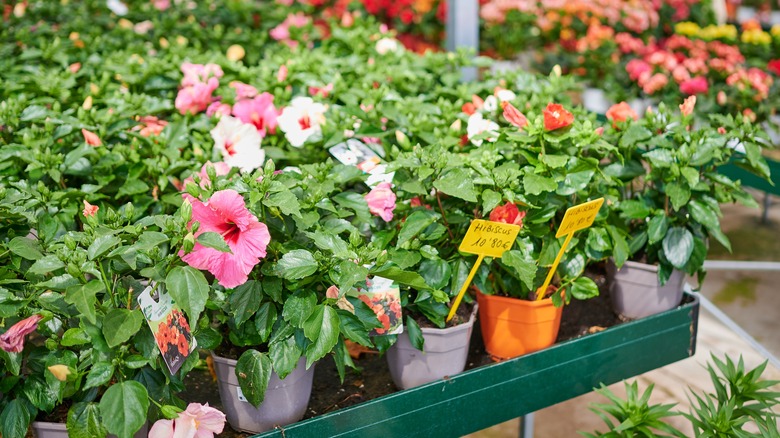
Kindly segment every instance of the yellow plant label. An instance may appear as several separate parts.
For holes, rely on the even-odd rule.
[[[556,238],[571,234],[579,230],[590,227],[593,223],[604,201],[604,198],[600,198],[569,208],[566,212],[556,234]]]
[[[496,258],[501,257],[504,251],[511,249],[519,232],[521,227],[517,225],[498,222],[493,222],[485,220],[476,219],[471,222],[469,229],[459,247],[459,251],[468,253],[481,255]]]

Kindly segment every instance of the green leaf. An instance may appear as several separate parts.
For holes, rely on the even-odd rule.
[[[353,253],[350,252],[348,248],[347,242],[330,232],[322,230],[315,232],[307,232],[305,233],[307,237],[311,238],[314,243],[320,250],[332,252],[334,256],[341,258],[354,257]]]
[[[105,287],[103,283],[97,280],[92,280],[86,284],[68,287],[64,298],[67,303],[75,305],[79,311],[90,323],[95,324],[97,320],[96,313],[97,293],[105,292]]]
[[[115,236],[109,235],[103,235],[97,237],[94,241],[89,247],[87,251],[88,258],[91,260],[94,260],[98,257],[104,254],[108,251],[114,246],[121,243],[121,239]]]
[[[652,132],[643,126],[636,124],[631,124],[628,128],[624,133],[620,140],[620,147],[630,147],[632,148],[637,146],[640,141],[646,140],[653,136]]]
[[[693,219],[704,226],[709,232],[715,238],[726,248],[731,252],[731,246],[729,240],[721,230],[719,217],[717,212],[713,210],[710,206],[698,200],[692,200],[688,205],[688,209]]]
[[[502,196],[498,193],[494,191],[489,189],[485,189],[482,193],[482,211],[484,215],[491,211],[496,207],[503,201]]]
[[[668,217],[664,214],[659,214],[654,216],[649,220],[648,225],[648,244],[653,244],[660,241],[665,237],[669,227],[669,222]]]
[[[132,310],[116,308],[111,310],[107,313],[103,322],[103,326],[102,331],[109,347],[113,348],[127,341],[138,332],[144,319],[140,309]]]
[[[630,254],[628,244],[624,236],[617,227],[610,225],[607,228],[613,243],[613,252],[612,256],[618,268],[622,266],[628,258]]]
[[[335,269],[331,271],[331,277],[338,286],[339,290],[349,290],[358,282],[364,281],[368,275],[368,269],[353,262],[348,260],[344,260],[337,265]]]
[[[140,383],[136,381],[126,381],[112,384],[102,396],[99,405],[100,415],[108,432],[115,435],[119,438],[131,438],[143,425],[146,421],[150,402],[146,388]]]
[[[86,383],[83,389],[88,389],[94,387],[98,387],[107,384],[113,376],[114,372],[114,367],[112,363],[106,362],[98,362],[93,364],[88,374],[87,373]]]
[[[629,219],[643,219],[650,215],[651,211],[643,202],[635,200],[628,200],[620,203],[619,208],[621,212],[621,217]]]
[[[273,368],[279,377],[283,379],[293,371],[297,365],[302,353],[302,351],[297,344],[294,336],[290,336],[282,341],[276,342],[269,346],[269,355],[273,364]]]
[[[49,111],[44,107],[39,105],[30,105],[23,110],[20,116],[20,121],[32,121],[42,119],[46,117]]]
[[[296,249],[285,254],[276,264],[275,271],[283,278],[289,280],[295,280],[307,277],[315,273],[318,268],[318,264],[311,253],[304,249]]]
[[[179,306],[187,313],[190,321],[197,321],[204,308],[209,292],[209,286],[203,274],[199,271],[189,266],[177,266],[170,271],[165,280],[166,287],[172,297]]]
[[[270,379],[272,368],[272,364],[271,360],[267,355],[254,350],[248,350],[241,355],[236,365],[235,372],[241,389],[248,402],[257,408],[262,402]]]
[[[14,398],[7,404],[0,415],[0,435],[5,438],[25,438],[31,419],[30,413],[24,404],[22,399],[18,398]]]
[[[28,273],[43,275],[48,274],[62,268],[66,265],[56,256],[51,254],[39,259],[28,269]]]
[[[222,335],[215,329],[211,327],[207,327],[198,329],[194,334],[196,339],[198,348],[206,350],[213,350],[217,348],[222,342]]]
[[[282,303],[283,299],[282,295],[283,293],[283,282],[281,278],[272,276],[265,276],[262,281],[262,287],[266,295],[270,297],[273,301],[278,303]]]
[[[471,176],[468,172],[461,168],[456,168],[448,171],[432,184],[435,188],[443,193],[471,202],[477,202],[477,198]]]
[[[367,347],[371,347],[371,342],[368,334],[368,330],[356,315],[346,310],[337,310],[337,313],[340,319],[340,325],[341,331],[347,339]]]
[[[418,350],[423,351],[424,347],[424,338],[421,330],[419,326],[415,320],[410,316],[406,316],[406,326],[405,330],[407,334],[412,345]]]
[[[674,267],[683,270],[694,249],[694,238],[690,231],[682,227],[672,227],[663,240],[662,245],[665,256]]]
[[[232,254],[232,252],[230,248],[221,235],[215,232],[202,232],[197,238],[197,242],[203,246],[215,249],[219,251]]]
[[[246,321],[250,319],[255,312],[259,309],[262,299],[262,287],[260,282],[253,280],[248,280],[247,282],[233,289],[228,298],[228,302],[230,306],[231,313],[237,327],[240,327]]]
[[[147,193],[151,191],[148,185],[139,179],[128,179],[120,188],[117,193],[117,196],[120,197],[126,195],[134,195],[138,194]]]
[[[529,290],[533,290],[533,284],[537,269],[536,262],[531,255],[518,250],[510,250],[504,252],[501,258],[501,262],[507,266],[512,268],[512,271],[516,276]]]
[[[28,378],[24,383],[22,393],[29,401],[32,405],[41,410],[46,411],[52,410],[56,404],[59,398],[58,389],[51,386],[40,377],[35,375]]]
[[[544,192],[553,192],[558,188],[558,184],[551,178],[546,177],[529,172],[525,174],[523,181],[523,185],[526,193],[532,195],[538,195]]]
[[[14,237],[7,245],[8,249],[13,253],[27,260],[38,260],[44,257],[37,241],[26,237]]]
[[[644,154],[644,157],[649,160],[652,167],[659,168],[663,168],[671,166],[674,162],[674,157],[671,151],[666,149],[654,149]]]
[[[595,297],[599,295],[599,290],[595,282],[591,279],[587,277],[582,276],[573,281],[571,288],[572,297],[576,299],[581,300],[589,299]]]
[[[254,321],[255,327],[263,342],[267,341],[277,319],[277,310],[275,306],[269,302],[265,302],[260,306],[255,315]],[[205,346],[200,348],[206,348]]]
[[[160,232],[154,231],[145,231],[138,237],[138,241],[134,245],[138,250],[147,251],[160,246],[171,239],[165,234]]]
[[[315,362],[331,352],[337,343],[339,338],[339,317],[335,309],[329,306],[324,306],[321,316],[319,311],[313,313],[310,317],[304,324],[304,331],[311,333],[318,332],[316,339],[306,350],[306,365],[307,369]]]
[[[408,286],[418,290],[428,290],[432,288],[427,284],[422,276],[415,272],[403,270],[395,266],[385,265],[379,268],[373,268],[369,270],[370,275],[374,275],[392,280],[402,285]]]
[[[566,165],[570,157],[566,155],[559,155],[545,154],[540,156],[542,162],[551,168],[560,168]]]
[[[420,275],[424,278],[427,284],[433,289],[441,289],[445,287],[450,280],[452,272],[449,263],[437,257],[438,258],[425,260],[420,264],[419,271]]]
[[[69,438],[88,438],[105,437],[108,432],[101,422],[99,407],[97,403],[92,403],[80,402],[72,405],[68,412],[66,424]]]
[[[0,357],[3,361],[5,365],[5,369],[9,372],[14,376],[18,376],[20,372],[21,368],[22,361],[23,355],[19,353],[13,353],[0,349]]]
[[[271,207],[278,207],[284,215],[291,216],[300,216],[300,206],[298,198],[291,192],[286,190],[271,194],[263,200],[263,205]]]
[[[427,211],[418,210],[409,215],[403,224],[399,233],[396,248],[400,248],[401,246],[415,237],[424,230],[436,220],[436,215],[426,210]]]
[[[681,184],[675,183],[668,183],[665,187],[666,194],[668,195],[674,209],[676,211],[680,210],[689,200],[691,195],[691,191],[688,187]]]
[[[307,318],[314,312],[317,301],[316,295],[312,292],[303,290],[299,290],[293,294],[285,301],[282,313],[283,318],[295,327],[300,327]]]

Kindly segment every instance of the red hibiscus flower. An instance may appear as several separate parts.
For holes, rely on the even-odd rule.
[[[562,105],[558,104],[549,103],[543,112],[544,120],[544,126],[547,131],[551,131],[570,126],[573,122],[574,118],[573,114],[566,110]]]

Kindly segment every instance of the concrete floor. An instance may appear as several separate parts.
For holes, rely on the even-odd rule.
[[[699,322],[697,352],[693,357],[644,374],[636,377],[641,392],[652,383],[655,387],[651,401],[657,403],[677,403],[677,410],[687,412],[690,406],[688,398],[691,389],[696,392],[711,391],[712,387],[705,366],[712,353],[721,359],[725,353],[735,359],[742,355],[746,366],[752,368],[763,362],[766,358],[736,333],[718,320],[713,314],[702,309]],[[701,293],[732,319],[776,357],[780,357],[780,298],[777,288],[780,283],[780,272],[763,272],[727,270],[710,272],[704,282]],[[780,262],[780,199],[774,198],[769,211],[770,223],[759,224],[760,211],[737,206],[724,207],[723,229],[734,241],[734,255],[720,250],[712,250],[714,258],[730,260],[760,260]],[[578,432],[604,431],[605,427],[599,417],[588,409],[591,403],[604,403],[607,399],[593,392],[537,412],[534,416],[534,438],[566,438],[579,436]],[[518,419],[469,435],[470,438],[507,438],[520,436],[520,424]],[[675,417],[668,422],[691,436],[690,423],[682,417]],[[769,365],[764,374],[767,379],[780,379],[780,368]],[[609,387],[612,391],[621,396],[625,394],[622,382]]]

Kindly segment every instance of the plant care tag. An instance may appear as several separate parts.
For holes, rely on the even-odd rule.
[[[471,222],[469,229],[459,247],[459,251],[468,253],[475,254],[497,258],[501,257],[504,251],[511,249],[521,228],[519,225],[476,219]]]
[[[330,153],[342,164],[355,166],[369,174],[366,184],[373,188],[380,183],[385,182],[392,182],[394,172],[386,173],[386,164],[382,164],[380,154],[373,150],[362,142],[356,139],[348,139],[346,142],[340,143],[334,146],[329,149]]]
[[[242,390],[241,390],[240,386],[236,386],[237,396],[237,398],[239,401],[248,403],[248,401],[244,395]]]
[[[372,336],[383,335],[398,334],[403,332],[402,315],[399,286],[392,280],[377,276],[366,279],[366,288],[356,287],[356,296],[373,310],[383,327],[374,329],[368,334]]]
[[[566,212],[556,234],[556,238],[571,234],[579,230],[590,227],[593,223],[604,201],[603,197],[569,208]]]
[[[175,374],[179,370],[186,359],[195,348],[197,343],[191,333],[191,329],[183,312],[175,303],[170,295],[164,292],[162,284],[156,286],[152,283],[144,289],[138,298],[138,302],[144,316],[148,323],[158,347],[171,374]],[[155,288],[159,290],[159,298],[156,302],[151,294]]]

